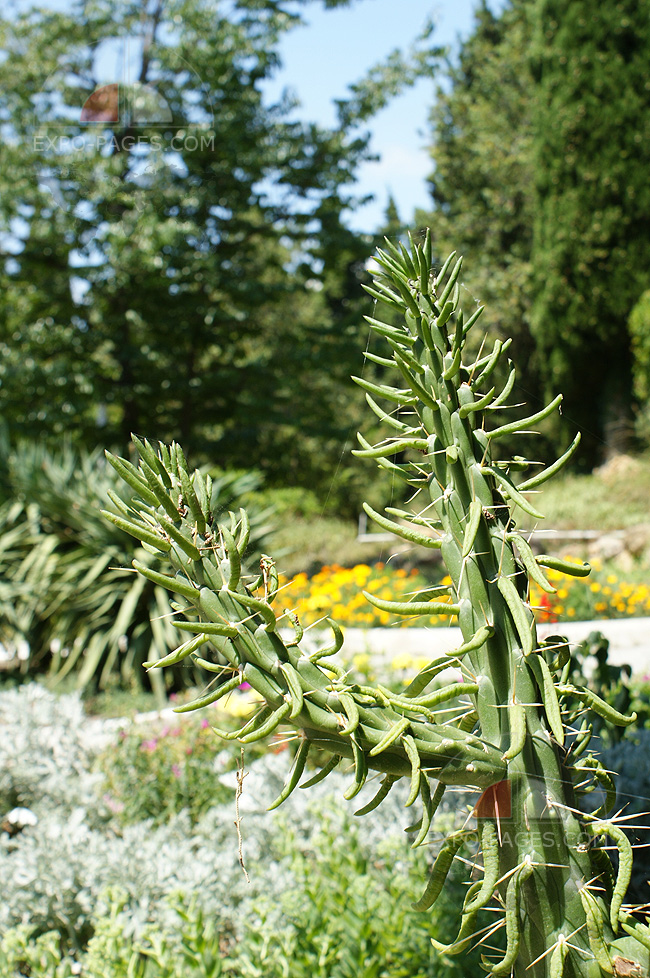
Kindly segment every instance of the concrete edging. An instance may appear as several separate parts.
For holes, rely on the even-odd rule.
[[[391,660],[397,656],[434,658],[451,650],[460,645],[462,641],[460,629],[456,627],[424,628],[397,627],[369,629],[344,628],[345,643],[338,657],[348,663],[355,655],[368,654],[377,660]],[[602,632],[610,643],[608,661],[614,665],[629,664],[635,674],[650,673],[650,617],[638,618],[610,619],[593,621],[546,623],[538,626],[538,636],[542,638],[552,635],[564,635],[573,644],[578,644],[594,631]],[[322,640],[322,633],[315,634],[308,631],[305,637],[315,649]]]

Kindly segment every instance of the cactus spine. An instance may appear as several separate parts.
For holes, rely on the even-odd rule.
[[[240,568],[247,542],[245,513],[232,514],[229,526],[218,526],[209,510],[210,488],[198,472],[191,475],[180,447],[139,443],[140,469],[109,455],[109,460],[143,499],[138,508],[107,515],[175,568],[171,575],[134,563],[138,571],[180,595],[189,641],[152,668],[190,656],[210,674],[221,673],[222,684],[185,708],[201,708],[246,679],[267,705],[235,735],[244,743],[265,737],[281,723],[295,724],[302,736],[296,763],[277,805],[299,784],[309,752],[321,748],[331,756],[321,773],[303,786],[327,775],[343,757],[353,762],[353,778],[345,797],[357,795],[371,769],[385,774],[376,796],[357,814],[367,814],[383,800],[399,777],[410,779],[408,806],[419,801],[422,811],[414,846],[423,843],[446,785],[465,785],[482,792],[476,807],[484,877],[467,891],[457,939],[445,953],[460,953],[474,942],[476,914],[489,904],[503,912],[506,954],[484,958],[488,974],[538,977],[647,975],[650,930],[622,906],[633,857],[625,832],[609,817],[612,783],[596,757],[588,752],[589,726],[584,720],[578,730],[576,703],[622,725],[631,722],[592,694],[568,683],[568,647],[563,639],[539,642],[529,601],[529,579],[552,591],[542,567],[546,565],[582,577],[590,568],[535,556],[511,518],[513,503],[541,519],[528,494],[565,465],[579,444],[579,437],[556,463],[516,485],[512,473],[533,464],[521,459],[508,463],[495,458],[493,447],[500,437],[528,429],[558,407],[560,397],[531,417],[490,429],[490,411],[505,408],[516,377],[513,364],[500,393],[491,381],[510,344],[497,340],[491,352],[469,364],[464,361],[466,339],[482,310],[466,319],[460,306],[460,260],[451,255],[437,275],[433,271],[430,235],[423,243],[380,250],[375,261],[381,269],[368,293],[402,319],[397,326],[367,316],[370,328],[389,347],[391,356],[374,358],[397,373],[399,388],[354,378],[365,391],[371,410],[390,428],[387,438],[373,446],[360,434],[357,455],[370,458],[414,488],[425,503],[418,515],[391,510],[400,523],[367,507],[370,517],[410,542],[440,549],[452,581],[452,592],[401,603],[366,596],[376,606],[403,615],[447,614],[458,618],[464,641],[456,652],[429,664],[400,695],[383,688],[354,685],[331,658],[341,647],[343,636],[332,621],[333,643],[310,656],[301,650],[302,629],[294,618],[277,619],[272,606],[278,584],[272,561],[264,557],[260,579],[246,584]],[[450,866],[472,834],[460,829],[444,841],[418,907],[427,909],[441,891]],[[436,674],[455,663],[465,681],[426,693]],[[606,789],[606,801],[593,813],[581,810],[578,800],[596,786]],[[277,624],[294,627],[294,641],[281,639]],[[620,853],[616,872],[603,841]],[[459,704],[452,714],[438,710],[446,700]],[[396,453],[409,453],[415,460],[396,464]]]

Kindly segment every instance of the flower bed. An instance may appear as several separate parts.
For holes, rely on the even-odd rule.
[[[531,595],[532,603],[536,608],[539,622],[554,622],[568,619],[583,620],[595,620],[646,616],[650,614],[650,588],[644,583],[633,583],[620,578],[618,574],[602,567],[600,561],[594,560],[592,564],[592,572],[587,579],[568,578],[553,570],[546,570],[546,576],[556,589],[556,594],[546,594],[534,584]]]
[[[297,613],[302,625],[311,625],[329,616],[339,624],[352,627],[372,628],[397,624],[404,626],[416,624],[449,624],[449,616],[432,616],[426,619],[405,619],[380,610],[371,605],[363,594],[364,590],[382,599],[407,601],[421,593],[423,601],[426,593],[433,585],[417,570],[407,571],[402,568],[393,568],[383,563],[371,565],[359,564],[351,568],[345,568],[338,565],[325,566],[310,578],[303,572],[291,579],[281,578],[280,582],[282,589],[280,596],[283,608]],[[443,595],[436,597],[436,601],[452,600]],[[447,576],[440,583],[444,585],[452,584]]]
[[[329,616],[342,625],[350,627],[373,628],[389,625],[410,626],[436,626],[449,624],[448,616],[417,617],[402,619],[373,607],[362,594],[364,590],[387,600],[408,600],[419,594],[423,597],[432,584],[417,570],[408,571],[381,563],[372,565],[360,564],[348,569],[337,565],[325,566],[310,578],[303,572],[291,579],[282,578],[280,598],[283,608],[297,613],[303,625],[310,625]],[[584,620],[634,617],[650,615],[650,589],[647,585],[626,581],[594,560],[591,575],[585,579],[572,579],[552,570],[547,570],[547,577],[556,590],[555,594],[547,594],[534,585],[530,596],[540,623],[568,620]],[[451,585],[450,577],[445,577],[437,584]],[[435,600],[446,600],[444,596]]]

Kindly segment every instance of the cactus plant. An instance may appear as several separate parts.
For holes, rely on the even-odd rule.
[[[370,358],[398,374],[400,387],[354,379],[365,390],[370,408],[388,427],[390,435],[373,446],[360,434],[358,456],[373,459],[415,490],[425,502],[418,514],[390,509],[387,516],[365,506],[373,520],[413,544],[440,549],[453,585],[397,603],[366,595],[379,608],[403,615],[445,614],[457,618],[464,637],[459,649],[428,664],[402,692],[351,683],[334,657],[344,638],[332,620],[332,642],[311,655],[301,649],[302,629],[295,615],[276,618],[277,575],[271,558],[263,558],[257,581],[243,580],[240,565],[248,537],[246,513],[231,514],[229,525],[217,525],[208,509],[209,486],[189,472],[181,447],[142,443],[140,468],[107,456],[142,502],[108,517],[173,566],[167,573],[133,561],[137,571],[178,596],[176,627],[190,634],[187,643],[152,667],[161,668],[189,657],[212,675],[212,685],[184,711],[214,702],[245,680],[262,696],[265,706],[234,735],[244,744],[263,738],[283,722],[299,729],[299,745],[291,775],[275,806],[300,783],[309,754],[330,757],[303,786],[325,777],[342,759],[351,760],[353,772],[346,798],[357,795],[371,770],[384,775],[374,799],[358,813],[366,815],[379,805],[399,777],[411,781],[407,805],[418,802],[422,810],[414,846],[425,843],[434,812],[447,785],[464,785],[480,793],[475,807],[483,877],[469,886],[455,943],[439,950],[457,955],[483,936],[475,933],[478,911],[489,906],[495,910],[495,928],[505,927],[505,951],[496,959],[486,946],[485,967],[490,975],[553,976],[647,975],[650,928],[624,903],[633,854],[620,818],[610,816],[614,790],[609,774],[589,748],[589,710],[614,724],[627,725],[635,718],[618,713],[591,691],[569,682],[570,653],[563,637],[539,641],[528,597],[530,579],[549,592],[545,566],[583,577],[590,567],[535,555],[510,516],[514,504],[541,519],[528,494],[557,472],[574,454],[580,438],[553,464],[516,483],[513,473],[534,464],[522,458],[503,462],[494,450],[500,439],[528,429],[556,409],[561,396],[530,417],[491,428],[491,411],[505,409],[516,378],[513,364],[499,394],[491,381],[510,344],[497,339],[489,353],[466,363],[466,341],[482,310],[466,318],[460,304],[461,260],[452,255],[436,274],[429,233],[424,241],[377,251],[378,274],[368,292],[400,319],[397,326],[366,316],[372,331],[384,339],[391,356]],[[450,866],[473,834],[461,828],[443,841],[418,908],[427,909],[441,892]],[[463,678],[432,690],[431,683],[452,664]],[[596,787],[603,801],[593,812],[584,801]],[[281,624],[294,630],[282,638]],[[615,865],[608,852],[619,850]]]

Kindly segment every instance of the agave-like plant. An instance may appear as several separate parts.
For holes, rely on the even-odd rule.
[[[46,672],[51,683],[73,676],[77,686],[103,688],[114,682],[141,685],[144,676],[142,662],[165,656],[182,638],[175,628],[168,592],[125,567],[133,553],[129,538],[123,530],[100,517],[99,510],[123,483],[98,450],[88,453],[64,446],[56,452],[35,443],[20,442],[3,450],[3,502],[0,506],[0,591],[3,599],[0,620],[0,639],[6,651],[5,665],[30,675]],[[214,479],[212,506],[220,511],[260,485],[254,473],[224,473]],[[251,555],[269,530],[266,513],[259,509],[252,518],[254,528]],[[167,676],[169,690],[200,680],[200,674],[180,668]],[[154,672],[148,676],[161,701],[165,696],[164,675]],[[141,548],[139,558],[146,562],[154,559]]]
[[[419,512],[365,509],[378,524],[417,546],[439,548],[453,584],[400,603],[365,595],[377,608],[407,616],[444,614],[458,619],[464,641],[454,652],[430,662],[399,694],[378,685],[357,685],[333,658],[343,644],[342,632],[332,620],[332,642],[316,652],[303,651],[301,622],[290,612],[276,619],[277,573],[267,557],[255,581],[242,577],[241,561],[247,545],[248,521],[243,512],[221,525],[211,511],[205,481],[190,474],[181,449],[140,444],[141,466],[108,456],[133,493],[113,520],[171,567],[166,571],[134,560],[133,567],[148,580],[177,594],[182,615],[175,624],[189,639],[153,668],[192,662],[212,677],[203,695],[180,710],[200,709],[247,681],[263,697],[264,705],[239,731],[219,733],[247,744],[265,737],[285,722],[299,729],[299,745],[289,779],[274,808],[300,783],[309,755],[322,765],[301,787],[322,779],[342,761],[353,763],[347,798],[356,796],[372,770],[383,775],[378,792],[357,814],[371,814],[401,777],[411,784],[406,804],[422,807],[413,846],[426,842],[434,813],[448,785],[462,785],[480,792],[475,809],[481,853],[474,862],[480,877],[468,888],[456,941],[448,947],[432,942],[446,954],[458,954],[487,936],[476,928],[480,910],[495,910],[488,936],[502,926],[506,948],[495,957],[486,944],[485,967],[492,976],[647,976],[650,929],[625,902],[633,853],[621,818],[611,814],[615,796],[610,776],[590,748],[589,710],[612,724],[627,725],[635,719],[617,712],[591,691],[569,681],[570,653],[564,637],[539,641],[529,598],[529,581],[550,592],[545,567],[584,577],[590,567],[535,555],[510,516],[514,505],[541,519],[529,496],[572,457],[580,438],[553,464],[518,482],[514,476],[535,463],[501,459],[494,446],[545,419],[560,404],[560,396],[533,416],[492,427],[491,412],[505,410],[516,379],[512,363],[502,391],[492,383],[509,343],[496,340],[489,354],[465,362],[466,341],[482,310],[466,318],[460,305],[460,261],[451,256],[436,274],[429,233],[424,242],[379,250],[372,296],[400,319],[398,326],[368,317],[371,330],[385,341],[387,355],[370,358],[398,375],[400,387],[354,379],[366,392],[369,406],[390,432],[374,446],[360,435],[358,455],[372,459],[415,490],[422,504]],[[451,864],[476,835],[467,825],[447,836],[436,856],[418,908],[428,909],[442,890]],[[450,665],[460,670],[462,680],[431,687]],[[584,800],[595,787],[601,788],[601,803],[592,811]],[[280,637],[279,624],[293,627],[292,638]]]

